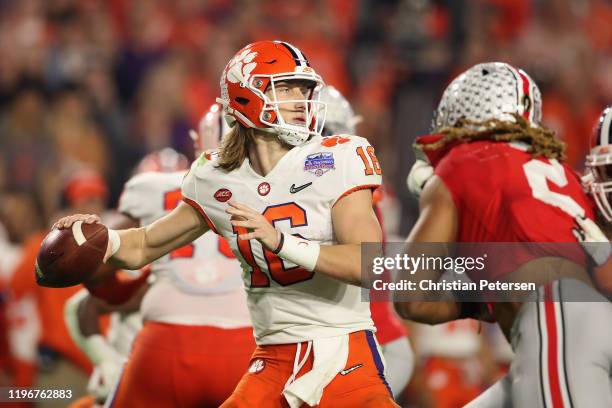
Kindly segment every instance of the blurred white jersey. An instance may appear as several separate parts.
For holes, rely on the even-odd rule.
[[[155,281],[144,297],[141,308],[143,319],[174,324],[205,325],[226,328],[251,327],[240,275],[241,269],[225,240],[210,231],[191,243],[164,256],[151,264]],[[165,173],[150,172],[136,175],[126,183],[119,202],[119,211],[140,221],[141,225],[148,225],[173,210],[182,201],[181,186],[184,172]]]
[[[418,325],[418,329],[416,339],[417,348],[421,356],[432,356],[454,358],[469,358],[477,355],[481,346],[481,338],[478,333],[478,323],[470,318],[432,326],[426,325]]]
[[[376,188],[381,184],[381,171],[373,149],[365,138],[354,136],[333,136],[328,138],[316,137],[286,153],[266,177],[262,177],[253,170],[247,157],[238,169],[228,172],[216,167],[216,153],[202,155],[193,165],[183,183],[184,200],[202,213],[213,230],[227,239],[232,249],[242,264],[244,281],[257,344],[273,344],[292,343],[342,335],[361,330],[374,330],[368,302],[361,300],[361,288],[304,269],[281,259],[255,240],[245,241],[237,239],[237,233],[247,232],[242,228],[234,229],[226,212],[228,199],[245,204],[264,215],[277,229],[326,245],[337,244],[332,225],[331,210],[335,203],[346,194],[359,189]]]
[[[503,364],[508,364],[512,362],[514,355],[510,344],[497,324],[485,323],[483,332],[486,340],[492,349],[493,356],[496,362]]]
[[[110,345],[123,356],[127,357],[130,352],[133,340],[142,327],[142,317],[140,311],[127,314],[117,313],[112,313],[108,332],[106,337]]]

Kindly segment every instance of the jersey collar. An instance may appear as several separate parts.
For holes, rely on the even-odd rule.
[[[447,144],[440,148],[433,150],[415,146],[415,151],[418,159],[427,160],[434,168],[438,164],[445,155],[455,146],[462,142],[458,141],[454,141]],[[427,135],[420,136],[416,138],[416,143],[422,145],[430,145],[435,143],[442,139],[445,136],[442,134],[431,134]]]

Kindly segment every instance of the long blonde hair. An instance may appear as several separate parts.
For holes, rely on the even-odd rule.
[[[243,162],[248,156],[249,148],[254,143],[254,129],[245,127],[239,123],[236,123],[228,133],[223,137],[219,151],[219,157],[216,166],[227,171],[231,171],[241,166]]]
[[[516,122],[503,121],[492,119],[480,122],[460,118],[455,126],[443,128],[438,132],[445,136],[433,144],[416,144],[416,147],[426,150],[436,150],[454,141],[464,143],[481,140],[503,141],[507,142],[514,141],[525,142],[530,145],[528,150],[534,157],[542,156],[561,160],[565,160],[565,151],[566,145],[556,137],[554,131],[544,127],[532,127],[521,115],[513,114]]]

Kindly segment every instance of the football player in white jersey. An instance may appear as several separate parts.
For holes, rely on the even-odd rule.
[[[154,262],[151,266],[154,282],[146,292],[141,291],[141,301],[130,300],[140,311],[145,322],[143,330],[139,333],[113,397],[109,398],[109,405],[120,407],[154,406],[217,407],[230,395],[246,369],[255,345],[238,263],[225,240],[209,231],[189,245],[180,248]],[[118,211],[146,226],[170,211],[181,201],[181,184],[186,169],[179,171],[180,162],[176,155],[165,149],[159,153],[147,156],[138,167],[141,172],[126,183],[119,204]],[[72,335],[88,354],[98,369],[90,385],[98,398],[104,398],[114,384],[113,377],[119,375],[118,364],[121,360],[121,353],[114,352],[108,341],[100,335],[97,324],[91,325],[106,308],[96,307],[97,301],[81,294],[67,309],[67,320]],[[200,133],[192,132],[197,152],[216,147],[221,135],[219,105],[215,104],[200,122]]]
[[[381,169],[372,146],[363,138],[352,136],[322,138],[320,134],[324,121],[324,105],[317,99],[322,82],[299,49],[282,41],[261,41],[245,46],[229,63],[222,73],[220,102],[232,126],[218,154],[199,156],[183,182],[183,201],[173,212],[144,228],[115,231],[110,229],[107,257],[112,264],[129,269],[138,268],[189,243],[210,229],[225,237],[241,263],[257,345],[250,368],[223,407],[261,406],[266,407],[316,405],[320,407],[395,406],[384,377],[384,366],[375,337],[368,302],[361,300],[361,242],[381,242],[381,229],[372,208],[372,191],[381,183]],[[77,220],[88,223],[99,222],[95,215],[74,215],[59,220],[55,227],[68,228]]]

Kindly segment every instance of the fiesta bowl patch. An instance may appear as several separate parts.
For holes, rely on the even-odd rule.
[[[335,165],[334,160],[333,153],[329,152],[321,152],[308,155],[304,163],[304,171],[307,171],[319,176],[330,170],[335,169]]]

